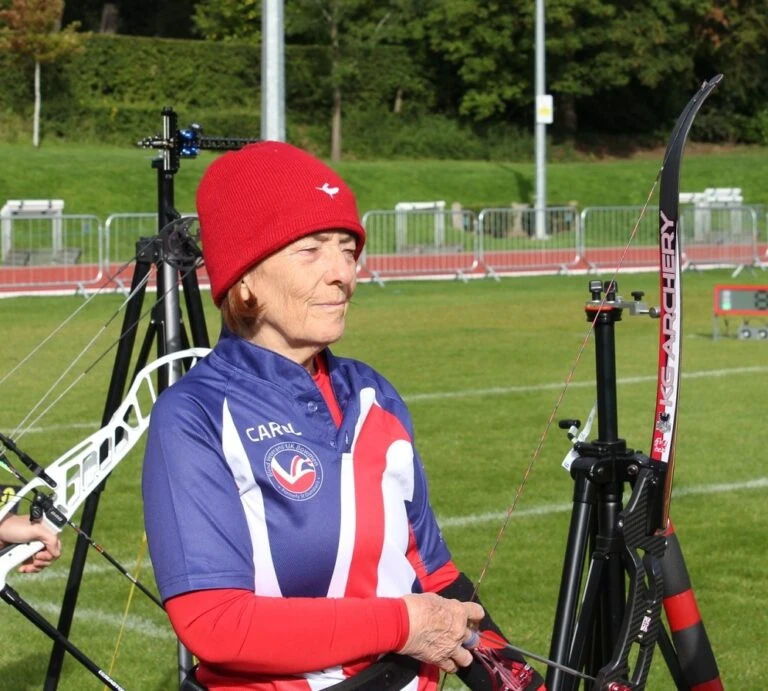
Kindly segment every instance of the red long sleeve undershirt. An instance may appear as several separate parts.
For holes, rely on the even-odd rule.
[[[341,663],[348,663],[367,657],[401,649],[408,638],[409,626],[406,604],[401,598],[277,598],[258,596],[249,591],[236,589],[218,589],[188,592],[165,601],[166,611],[180,640],[203,662],[232,673],[255,675],[286,675],[321,669]],[[455,580],[459,573],[451,561],[421,582],[425,591],[436,592]]]
[[[355,599],[351,598],[280,598],[260,597],[246,590],[219,589],[191,592],[172,598],[165,603],[166,610],[179,639],[203,662],[234,673],[269,676],[294,674],[320,669],[401,648],[406,642],[409,631],[407,609],[403,600],[390,598]]]

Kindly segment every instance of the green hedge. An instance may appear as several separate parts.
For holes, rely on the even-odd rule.
[[[85,51],[42,68],[42,135],[71,141],[102,142],[130,145],[161,130],[161,108],[171,106],[178,112],[180,128],[194,122],[201,124],[205,135],[258,138],[260,131],[260,47],[249,43],[178,40],[94,34],[84,40]],[[500,122],[485,126],[471,125],[431,110],[438,98],[434,86],[421,76],[404,47],[377,46],[343,57],[343,149],[345,158],[407,158],[528,160],[532,157],[531,133],[516,124]],[[330,154],[331,68],[328,49],[321,46],[286,45],[286,122],[288,140],[325,157]],[[5,78],[0,97],[0,141],[25,140],[31,131],[32,94],[32,66],[19,64],[6,55],[0,55],[0,69]],[[402,113],[392,113],[397,92],[402,95]]]
[[[233,43],[229,44],[118,36],[93,35],[85,43],[86,50],[70,58],[60,66],[56,87],[76,102],[90,106],[139,103],[162,105],[173,103],[201,107],[236,107],[257,104],[259,95],[260,55],[253,46]]]
[[[83,38],[84,51],[42,67],[42,96],[45,101],[63,101],[92,107],[117,103],[179,103],[206,107],[220,106],[224,103],[231,107],[258,103],[260,56],[253,46],[231,43],[223,44],[198,41],[182,41],[111,35],[90,35]],[[7,54],[0,54],[0,65],[4,78],[4,87],[0,94],[0,105],[6,109],[23,110],[30,108],[33,95],[32,64],[20,62]]]
[[[194,121],[203,125],[205,134],[256,137],[259,132],[261,48],[248,43],[176,40],[108,35],[90,35],[84,38],[85,51],[42,68],[42,134],[74,141],[132,142],[156,132],[161,125],[161,108],[171,105],[177,111],[181,128]],[[331,98],[330,62],[327,49],[319,46],[286,46],[286,102],[288,129],[305,145],[315,149],[327,148]],[[418,77],[406,51],[400,47],[382,46],[344,57],[344,108],[350,115],[356,112],[390,108],[399,87],[407,93],[419,92],[420,102],[427,98],[428,85]],[[6,55],[0,55],[0,65],[6,86],[0,95],[0,139],[17,139],[25,118],[32,117],[32,65],[18,63]]]
[[[83,105],[77,108],[64,106],[59,100],[47,105],[43,122],[44,134],[70,141],[93,142],[106,142],[133,146],[140,140],[160,133],[162,126],[162,109],[153,104],[107,104],[96,106]],[[203,126],[202,135],[258,138],[260,129],[258,109],[231,109],[227,111],[182,106],[176,109],[179,128],[184,128],[194,122]]]
[[[85,142],[133,143],[160,130],[162,107],[172,106],[179,115],[179,127],[198,121],[208,135],[257,137],[260,130],[260,46],[250,43],[179,40],[97,34],[84,36],[85,51],[42,68],[42,136]],[[346,158],[420,157],[501,160],[531,160],[531,132],[516,123],[515,115],[485,125],[467,124],[454,115],[439,114],[439,95],[452,85],[444,79],[440,90],[423,75],[404,47],[379,45],[342,56],[343,150]],[[328,47],[288,45],[286,49],[286,111],[288,140],[322,155],[329,154],[332,81]],[[0,54],[3,88],[0,92],[0,140],[12,141],[30,138],[33,101],[32,65],[18,63],[9,55]],[[692,136],[713,141],[738,141],[768,145],[768,110],[746,116],[725,108],[701,112]],[[606,129],[597,132],[579,131],[579,142],[588,148],[591,142],[605,143]],[[397,114],[392,112],[396,96],[402,96],[403,110]],[[660,142],[666,138],[666,128],[657,135]]]

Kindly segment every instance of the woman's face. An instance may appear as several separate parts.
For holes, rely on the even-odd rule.
[[[261,262],[244,276],[240,287],[244,297],[255,296],[261,309],[256,332],[251,340],[257,344],[279,353],[300,364],[309,367],[315,355],[328,345],[340,339],[343,334],[348,305],[356,286],[356,237],[345,231],[324,231],[299,239]]]

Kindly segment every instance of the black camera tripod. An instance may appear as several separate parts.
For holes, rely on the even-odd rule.
[[[701,620],[679,631],[673,625],[671,638],[661,622],[661,608],[681,592],[693,598],[682,553],[671,529],[664,530],[662,509],[666,466],[632,449],[618,436],[615,349],[615,324],[621,320],[624,311],[658,317],[658,310],[645,306],[642,292],[635,292],[630,302],[619,297],[616,282],[589,281],[590,298],[585,307],[588,321],[592,322],[596,349],[598,439],[591,441],[576,440],[570,459],[570,473],[574,481],[573,503],[549,658],[568,668],[582,671],[595,679],[590,689],[625,691],[644,687],[657,643],[678,689],[690,689],[719,678],[716,662]],[[550,668],[546,680],[547,691],[577,691],[580,680],[558,668]],[[559,423],[574,438],[581,423],[577,420],[564,420]],[[627,504],[623,506],[625,484],[633,490]]]
[[[202,128],[196,123],[183,130],[177,129],[178,116],[171,107],[162,109],[162,133],[140,140],[139,146],[160,150],[160,154],[151,161],[157,172],[158,236],[139,238],[136,247],[136,262],[116,353],[102,419],[102,426],[108,422],[121,403],[126,387],[149,274],[154,265],[156,269],[157,300],[152,307],[150,322],[138,355],[133,376],[145,366],[155,341],[158,357],[193,346],[204,348],[210,347],[196,272],[202,255],[193,236],[189,232],[193,219],[182,219],[174,207],[174,176],[178,172],[181,158],[194,158],[203,149],[224,151],[238,149],[259,139],[202,136]],[[59,634],[65,638],[69,636],[88,551],[88,543],[81,535],[76,542],[57,628]],[[55,638],[44,685],[45,691],[56,691],[60,677],[66,648],[61,640]],[[92,534],[100,496],[106,486],[103,482],[101,487],[86,499],[80,526],[87,535]],[[177,360],[171,367],[158,369],[158,390],[162,391],[182,375],[182,362]],[[179,679],[181,683],[192,665],[191,655],[179,643]],[[179,282],[182,286],[189,326],[189,335],[183,320],[179,297]]]

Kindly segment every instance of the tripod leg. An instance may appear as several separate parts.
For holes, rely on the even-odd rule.
[[[585,478],[583,474],[578,474],[575,478],[574,496],[568,537],[549,656],[551,660],[566,665],[570,662],[576,616],[582,576],[593,527],[593,511],[596,499],[595,485]],[[560,670],[549,667],[546,679],[546,688],[551,690],[570,689],[572,679]]]
[[[595,673],[611,659],[614,644],[619,635],[624,615],[626,596],[625,580],[626,576],[625,566],[622,557],[618,526],[620,514],[622,510],[622,484],[612,482],[600,487],[598,499],[597,526],[595,544],[595,553],[601,555],[605,563],[605,571],[600,601],[600,615],[596,640],[599,645],[595,645],[592,672]]]
[[[621,510],[621,487],[614,482],[599,486],[596,515],[597,523],[593,540],[591,562],[578,619],[572,638],[573,643],[569,664],[572,668],[583,669],[594,676],[611,658],[613,646],[619,635],[624,614],[626,594],[625,582],[626,576],[617,527]]]
[[[204,313],[201,300],[197,275],[194,270],[186,273],[182,279],[183,291],[193,343],[197,347],[210,347],[210,343],[207,330]]]
[[[691,690],[722,691],[723,687],[714,654],[703,623],[693,591],[678,539],[671,521],[665,534],[667,538],[667,550],[660,562],[664,580],[664,592],[663,605],[670,628],[673,642],[685,681]]]
[[[571,652],[568,665],[575,669],[580,669],[584,666],[586,651],[591,649],[591,660],[588,673],[594,673],[594,669],[602,665],[600,660],[596,658],[595,646],[602,636],[599,629],[600,621],[595,618],[595,612],[602,589],[606,563],[604,556],[593,553],[584,591],[578,620],[574,629]],[[577,688],[578,680],[568,678],[563,687],[563,691]]]
[[[140,349],[137,359],[136,365],[133,374],[134,379],[148,361],[157,331],[157,326],[154,320],[152,320],[149,325]]]

